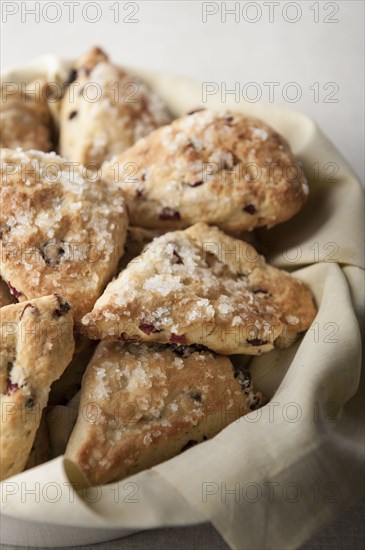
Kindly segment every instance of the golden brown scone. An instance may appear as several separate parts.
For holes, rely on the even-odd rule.
[[[304,174],[285,139],[264,122],[235,113],[221,113],[203,110],[173,121],[170,125],[156,130],[126,151],[106,162],[103,167],[103,177],[110,182],[118,182],[124,192],[129,210],[131,224],[151,228],[174,229],[187,227],[201,221],[218,226],[227,231],[243,231],[262,226],[272,226],[287,220],[300,210],[306,199],[308,188]]]
[[[44,463],[51,459],[51,449],[49,432],[46,418],[45,409],[42,414],[40,424],[35,435],[34,441],[25,467],[25,470],[29,469]]]
[[[153,93],[138,79],[122,69],[110,63],[106,54],[98,48],[94,48],[79,59],[71,72],[61,105],[60,116],[60,153],[67,158],[85,164],[92,163],[99,167],[104,160],[127,149],[139,139],[161,125],[169,123],[171,119],[162,100]]]
[[[175,231],[154,239],[120,274],[117,279],[111,282],[96,303],[93,310],[82,319],[83,331],[91,338],[137,340],[148,342],[190,344],[201,344],[219,353],[228,354],[258,354],[269,351],[275,346],[289,346],[301,332],[307,330],[316,315],[312,294],[304,284],[287,273],[268,265],[252,246],[226,235],[218,229],[202,223],[195,225],[184,231]]]
[[[5,479],[22,471],[26,465],[41,418],[42,412],[47,403],[51,383],[60,376],[70,361],[74,350],[73,321],[70,306],[58,293],[45,297],[17,304],[6,306],[1,309],[0,361],[1,405],[1,465],[0,480]]]
[[[1,153],[1,204],[0,221],[2,258],[0,273],[12,292],[20,301],[59,292],[71,303],[76,322],[89,311],[115,272],[123,252],[127,226],[127,214],[121,191],[113,186],[108,186],[94,174],[88,176],[84,167],[75,165],[53,153],[47,154],[35,151],[22,152],[3,149]]]
[[[16,300],[15,296],[12,295],[9,289],[9,288],[4,281],[0,278],[0,308],[4,306],[9,305],[13,303],[16,303],[17,300]]]
[[[50,112],[47,101],[46,88],[46,83],[42,81],[34,81],[26,86],[12,83],[4,83],[1,87],[0,133],[0,147],[15,149],[19,147],[25,149],[35,149],[46,152],[52,149],[51,137],[52,129],[52,121]]]
[[[236,371],[228,358],[192,348],[151,345],[103,341],[99,345],[83,379],[78,419],[66,449],[66,456],[78,465],[91,484],[101,484],[120,479],[168,459],[194,444],[212,437],[234,420],[262,405],[264,401],[262,394],[253,389],[249,372],[244,370]]]

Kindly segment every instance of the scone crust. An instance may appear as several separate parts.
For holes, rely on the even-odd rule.
[[[52,123],[51,114],[48,105],[46,91],[46,83],[42,81],[35,81],[28,84],[26,88],[19,88],[13,91],[8,89],[4,83],[1,87],[0,132],[0,148],[6,148],[15,149],[19,147],[25,149],[35,149],[46,152],[52,149],[51,137],[52,131]],[[35,93],[30,93],[34,90]]]
[[[138,139],[146,135],[159,126],[169,123],[171,119],[162,100],[149,90],[141,81],[124,70],[110,63],[106,54],[98,48],[94,48],[89,52],[82,56],[71,71],[72,81],[65,91],[60,110],[60,153],[67,158],[86,164],[101,165],[103,161],[133,145]],[[96,101],[88,100],[88,93],[91,98],[95,96]]]
[[[184,228],[202,221],[229,231],[243,231],[262,226],[272,226],[288,220],[302,208],[308,193],[308,186],[302,168],[292,153],[288,142],[269,126],[260,120],[235,113],[220,113],[207,110],[202,110],[175,120],[169,125],[156,130],[123,153],[106,162],[103,167],[103,175],[109,182],[118,182],[125,194],[130,213],[131,224],[152,228],[171,229]]]
[[[170,458],[189,446],[213,436],[231,422],[264,404],[262,393],[254,391],[248,371],[236,371],[227,357],[218,356],[208,351],[162,346],[101,341],[83,379],[78,419],[66,450],[66,456],[77,464],[91,484],[101,484],[125,477]]]
[[[1,238],[0,243],[2,258],[0,274],[19,301],[30,299],[58,292],[72,304],[76,322],[90,310],[115,272],[120,258],[123,253],[128,221],[123,197],[119,189],[107,185],[94,175],[87,177],[84,167],[76,165],[52,153],[47,154],[36,151],[13,151],[4,148],[1,152],[1,203],[0,222]]]
[[[58,294],[53,295],[21,303],[6,306],[1,309],[0,368],[1,390],[0,394],[1,410],[1,481],[23,470],[30,454],[35,435],[41,420],[42,411],[47,402],[51,384],[60,376],[70,361],[74,352],[73,322],[70,305]]]
[[[291,344],[300,333],[308,329],[316,314],[316,310],[311,292],[304,284],[284,271],[271,267],[253,247],[242,241],[228,236],[218,229],[201,223],[182,231],[171,232],[153,240],[120,274],[118,278],[110,283],[92,311],[82,319],[82,330],[91,338],[136,340],[148,342],[191,344],[201,344],[219,353],[228,354],[258,354],[269,351],[275,346],[285,346]]]

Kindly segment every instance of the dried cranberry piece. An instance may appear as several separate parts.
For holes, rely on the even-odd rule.
[[[131,339],[127,333],[123,332],[120,335],[119,339],[125,341],[131,340]]]
[[[63,88],[65,88],[67,87],[75,81],[77,77],[77,70],[75,69],[71,69],[66,80],[63,84]]]
[[[224,119],[228,122],[232,122],[234,119],[234,117],[233,116],[229,116]]]
[[[190,139],[188,139],[188,141],[186,145],[184,150],[187,151],[188,149],[192,149],[195,150],[195,146],[192,140]]]
[[[136,198],[142,198],[144,195],[144,189],[142,188],[137,188],[136,193]]]
[[[139,327],[140,330],[146,334],[149,335],[152,333],[156,333],[161,332],[160,330],[156,328],[153,324],[140,324]]]
[[[33,397],[31,396],[30,396],[26,398],[25,403],[25,407],[28,409],[30,409],[34,407],[35,405],[35,401]]]
[[[14,383],[11,382],[11,371],[13,367],[13,363],[12,362],[8,362],[7,365],[7,381],[6,379],[7,385],[7,395],[10,395],[16,392],[19,388],[18,384]]]
[[[78,111],[73,110],[75,111],[70,112],[69,117],[68,116],[69,120],[71,120],[76,117],[78,113],[76,112]]]
[[[59,306],[55,311],[54,313],[56,317],[60,317],[66,314],[71,308],[70,304],[59,295],[55,292],[54,294],[58,300]]]
[[[46,242],[39,247],[40,254],[44,261],[48,265],[55,266],[59,265],[61,259],[65,252],[63,246],[65,241],[63,240],[58,241],[52,240]]]
[[[256,338],[252,339],[247,339],[247,342],[253,346],[261,346],[267,344],[268,342],[267,340],[257,339],[259,338]]]
[[[13,383],[9,381],[8,380],[7,387],[7,395],[10,395],[16,392],[19,388],[19,387],[17,383]]]
[[[234,366],[234,374],[235,378],[237,378],[243,390],[245,390],[249,388],[251,383],[251,373],[246,369],[240,366],[236,366],[235,368]]]
[[[66,301],[65,303],[61,304],[59,308],[55,310],[55,315],[58,317],[60,317],[66,314],[71,308],[70,303],[69,305]]]
[[[255,289],[254,288],[252,292],[255,294],[261,294],[270,295],[271,297],[271,293],[267,290],[259,288]]]
[[[14,287],[12,286],[10,282],[7,283],[7,284],[12,295],[13,295],[17,298],[19,298],[22,294],[23,293],[19,291]]]
[[[250,409],[253,410],[257,409],[260,405],[261,403],[261,399],[257,396],[255,396],[252,401],[250,405]]]
[[[200,112],[206,110],[205,108],[201,107],[199,108],[197,108],[191,111],[187,112],[187,115],[192,115],[198,112]]]
[[[26,304],[22,311],[20,316],[19,319],[21,320],[23,316],[26,309],[30,307],[30,308],[34,308],[35,310],[35,305],[34,307],[31,303],[27,303],[29,304]]]
[[[185,335],[179,335],[172,333],[171,332],[170,340],[171,342],[182,345],[186,345],[186,339]]]
[[[181,257],[176,250],[173,251],[173,255],[176,259],[176,262],[174,263],[178,264],[182,264],[184,263]]]
[[[179,221],[181,218],[180,213],[172,209],[169,207],[164,207],[161,212],[159,216],[160,220],[168,220]]]
[[[199,186],[203,184],[204,183],[203,180],[200,180],[194,183],[188,183],[188,186],[194,188]]]
[[[190,392],[189,397],[193,400],[199,402],[203,401],[202,400],[202,394],[200,390],[198,390]]]
[[[254,215],[256,212],[256,207],[252,204],[247,204],[243,209],[243,210],[251,215]]]

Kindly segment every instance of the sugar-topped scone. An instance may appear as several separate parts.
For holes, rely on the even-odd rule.
[[[70,361],[74,350],[73,323],[70,305],[58,293],[45,297],[3,307],[1,311],[0,330],[0,395],[1,407],[0,480],[5,479],[22,471],[26,465],[41,418],[42,412],[47,403],[50,387],[53,381],[58,379]]]
[[[90,310],[115,272],[124,248],[127,226],[127,213],[121,191],[114,186],[108,186],[94,174],[88,174],[84,167],[68,161],[52,153],[47,154],[35,151],[22,152],[3,149],[1,153],[1,182],[0,242],[2,258],[0,273],[14,295],[21,301],[57,292],[61,294],[72,304],[74,317],[77,321]]]
[[[18,147],[25,149],[35,149],[47,152],[52,149],[51,137],[52,131],[52,123],[51,114],[47,102],[46,83],[42,81],[36,81],[27,84],[23,83],[19,84],[11,82],[4,82],[1,87],[0,124],[0,147],[2,147],[14,149]]]
[[[144,83],[121,68],[110,63],[106,54],[98,48],[93,48],[79,59],[70,73],[61,104],[60,117],[60,153],[67,158],[85,164],[92,163],[99,167],[104,160],[123,151],[132,145],[140,138],[146,135],[159,126],[169,123],[171,119],[164,104],[158,96],[150,91]]]
[[[262,393],[254,391],[249,372],[242,369],[236,370],[228,358],[192,348],[102,341],[98,346],[95,354],[87,369],[83,379],[78,419],[66,449],[66,456],[78,465],[90,483],[101,484],[120,479],[168,459],[195,444],[212,437],[234,420],[260,407],[265,402]]]
[[[228,236],[218,229],[202,223],[183,231],[171,232],[153,240],[120,274],[117,279],[111,282],[96,303],[93,310],[82,319],[83,331],[91,338],[135,340],[150,342],[186,344],[201,344],[219,353],[228,354],[258,354],[269,351],[275,346],[289,346],[300,333],[308,329],[316,314],[312,294],[304,284],[284,271],[269,266],[251,245]]]
[[[131,224],[151,228],[171,229],[184,228],[201,221],[217,226],[228,231],[243,231],[262,226],[272,226],[287,220],[299,211],[305,202],[308,191],[308,186],[304,175],[286,140],[264,122],[236,113],[220,113],[207,110],[202,110],[175,120],[169,125],[156,130],[126,151],[106,162],[103,167],[103,177],[110,182],[118,182],[125,194],[130,214]]]

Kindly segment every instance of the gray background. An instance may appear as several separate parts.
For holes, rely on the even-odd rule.
[[[259,91],[263,101],[270,101],[268,83],[275,82],[274,95],[275,102],[306,113],[315,120],[341,151],[362,179],[364,171],[364,64],[364,2],[356,1],[318,2],[317,11],[309,8],[316,2],[299,1],[300,10],[295,13],[284,0],[271,15],[266,7],[242,11],[234,16],[228,14],[225,23],[222,7],[218,2],[218,13],[203,19],[201,1],[158,2],[154,1],[136,2],[139,11],[129,17],[137,22],[124,21],[133,10],[120,11],[120,19],[117,23],[110,7],[114,2],[100,3],[101,15],[99,22],[91,23],[97,14],[91,11],[82,17],[82,4],[75,12],[74,22],[70,22],[68,9],[59,2],[61,10],[58,14],[54,11],[40,13],[39,22],[26,11],[35,2],[17,2],[19,10],[5,19],[6,14],[2,13],[2,68],[10,68],[45,54],[52,54],[69,58],[77,57],[90,46],[96,44],[106,49],[116,62],[159,70],[192,77],[200,81],[216,83],[220,93],[224,85],[231,90],[236,84],[241,95],[251,98]],[[179,529],[164,529],[142,533],[123,539],[93,546],[94,550],[143,549],[228,548],[210,525]],[[316,536],[304,546],[302,550],[355,550],[364,548],[363,524],[365,505],[363,501],[357,504],[335,523]],[[300,90],[300,98],[294,102],[291,92]],[[248,83],[255,83],[251,89]]]
[[[262,94],[262,100],[269,101],[269,87],[265,83],[276,82],[274,97],[275,102],[306,113],[315,120],[343,153],[360,177],[364,170],[364,67],[364,4],[363,0],[322,1],[298,0],[297,12],[289,5],[295,3],[284,0],[274,10],[271,18],[267,2],[249,2],[255,6],[245,10],[246,1],[240,3],[242,8],[237,15],[226,15],[226,23],[222,7],[204,23],[202,15],[203,8],[201,0],[159,1],[136,1],[138,12],[132,15],[130,9],[124,10],[122,0],[119,22],[114,22],[114,13],[110,8],[116,1],[100,1],[100,15],[92,10],[81,11],[86,0],[79,0],[80,6],[74,11],[74,23],[70,22],[69,11],[60,0],[59,14],[53,9],[44,10],[37,23],[34,15],[27,14],[24,5],[30,7],[35,2],[17,2],[24,7],[13,15],[9,15],[2,26],[2,65],[8,68],[48,53],[68,58],[75,58],[92,45],[102,46],[118,63],[155,69],[191,77],[204,82],[216,82],[222,90],[222,82],[230,89],[237,83],[243,96],[254,98],[255,89],[244,86],[255,82]],[[296,89],[286,87],[293,82],[302,95],[298,102],[290,102]],[[318,13],[310,7],[318,3]],[[100,16],[100,20],[94,23],[89,21]],[[225,2],[228,9],[235,2]]]

